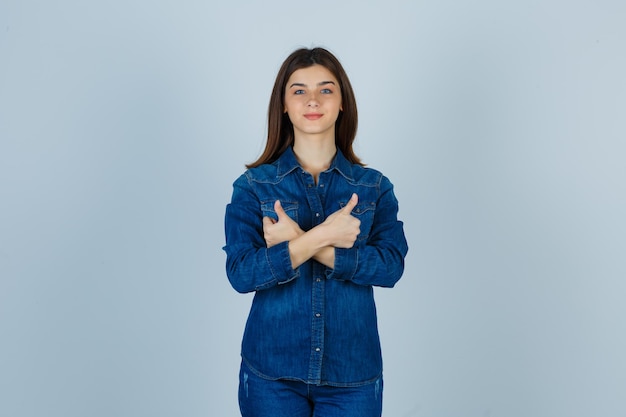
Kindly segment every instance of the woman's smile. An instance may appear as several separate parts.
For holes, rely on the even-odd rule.
[[[322,115],[324,114],[316,113],[308,113],[304,115],[305,118],[309,120],[317,120],[324,116]]]

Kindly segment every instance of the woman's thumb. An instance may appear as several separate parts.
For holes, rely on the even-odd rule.
[[[344,208],[345,211],[350,212],[351,212],[353,208],[357,205],[358,201],[358,195],[355,193],[353,193],[350,199]]]
[[[279,220],[284,217],[287,216],[286,213],[282,207],[280,200],[276,200],[275,204],[274,205],[274,209],[276,213]]]

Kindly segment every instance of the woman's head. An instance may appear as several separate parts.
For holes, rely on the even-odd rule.
[[[283,63],[278,72],[271,95],[268,112],[268,136],[265,150],[259,159],[247,167],[253,167],[275,161],[294,141],[294,131],[293,126],[285,110],[285,95],[288,80],[295,71],[317,65],[325,67],[338,81],[342,99],[341,110],[335,124],[335,143],[347,159],[353,163],[361,164],[360,160],[354,153],[352,145],[356,136],[358,121],[358,115],[355,97],[348,77],[341,64],[335,56],[324,48],[316,48],[310,49],[302,48],[291,53]]]

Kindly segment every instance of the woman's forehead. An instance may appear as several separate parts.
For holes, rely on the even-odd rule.
[[[331,81],[337,83],[337,79],[330,70],[323,66],[316,63],[315,65],[297,70],[292,73],[288,80],[287,87],[288,87],[293,83],[303,84],[309,86],[328,81]]]

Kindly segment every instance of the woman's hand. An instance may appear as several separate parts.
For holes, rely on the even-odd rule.
[[[275,220],[267,216],[263,218],[263,226],[264,238],[268,248],[285,241],[291,241],[304,233],[300,228],[298,224],[289,217],[283,209],[279,200],[277,200],[273,206],[279,220]]]
[[[360,220],[350,214],[358,202],[358,197],[355,192],[351,197],[346,206],[330,215],[320,226],[324,228],[331,245],[338,248],[351,248],[360,232]]]
[[[290,258],[294,269],[309,259],[313,257],[319,262],[330,267],[334,267],[334,248],[352,248],[360,231],[360,220],[350,214],[358,202],[358,196],[353,194],[346,206],[330,215],[324,222],[305,233],[285,212],[277,199],[274,206],[278,221],[268,217],[263,217],[263,226],[264,238],[268,248],[288,240]]]

